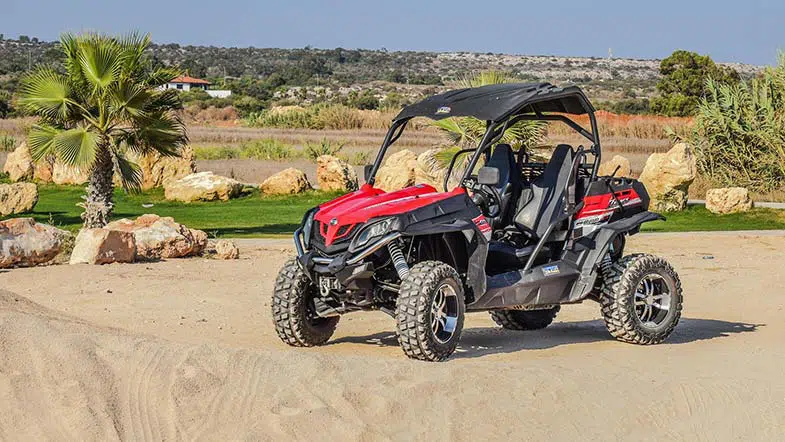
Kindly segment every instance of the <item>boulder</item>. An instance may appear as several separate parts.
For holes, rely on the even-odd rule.
[[[145,214],[135,220],[123,219],[109,223],[104,229],[133,233],[136,246],[136,259],[141,260],[155,260],[165,258],[175,258],[199,255],[203,252],[207,244],[207,234],[201,230],[191,229],[174,221],[172,217],[163,217],[153,214]]]
[[[655,153],[650,156],[639,179],[645,186],[651,198],[650,208],[654,211],[678,211],[686,208],[689,187],[696,177],[696,160],[691,148],[687,143],[679,143],[666,153]]]
[[[204,252],[205,256],[210,258],[227,260],[239,258],[239,249],[233,241],[225,240],[210,240]]]
[[[730,188],[717,188],[708,190],[706,196],[706,209],[715,214],[724,214],[746,212],[750,210],[753,206],[753,202],[746,188],[738,187],[732,187]]]
[[[0,221],[0,268],[32,266],[49,263],[56,258],[70,237],[70,233],[48,225],[37,223],[31,218],[17,218]]]
[[[34,208],[38,201],[39,194],[36,184],[32,183],[15,183],[11,184],[0,184],[0,216],[7,216],[13,214],[18,214],[28,212]]]
[[[71,166],[64,165],[58,162],[54,163],[52,175],[52,180],[55,184],[62,185],[81,185],[87,183],[89,176],[89,170],[85,170]]]
[[[39,182],[48,183],[53,182],[54,168],[54,159],[48,158],[42,160],[35,164],[34,176],[34,180]]]
[[[305,173],[295,168],[287,168],[269,177],[261,183],[260,189],[265,194],[275,195],[280,194],[297,194],[312,189]]]
[[[163,156],[155,152],[145,155],[140,158],[133,159],[141,169],[143,177],[142,185],[142,189],[147,190],[153,188],[166,186],[170,182],[178,180],[197,172],[195,158],[193,149],[189,147],[185,147],[181,151],[179,156]]]
[[[436,156],[442,150],[437,148],[425,151],[417,157],[415,168],[415,182],[419,184],[427,184],[432,186],[439,190],[443,190],[443,182],[447,169]]]
[[[415,170],[417,166],[417,156],[414,152],[405,149],[388,156],[383,165],[377,172],[374,186],[388,192],[402,189],[414,185],[416,178]]]
[[[218,175],[216,175],[212,172],[200,172],[185,176],[181,179],[167,182],[164,186],[166,199],[169,200],[187,202],[200,201],[227,200],[239,196],[244,186],[239,181]]]
[[[22,142],[14,151],[8,154],[3,170],[9,177],[12,182],[25,181],[33,180],[35,168],[29,149],[26,143]]]
[[[626,157],[619,155],[614,155],[611,159],[601,164],[598,170],[598,176],[610,176],[618,169],[615,175],[617,177],[631,177],[631,166],[630,162]]]
[[[345,161],[330,155],[324,155],[317,158],[317,179],[320,190],[327,191],[353,191],[358,189],[358,179],[354,168]]]
[[[129,263],[134,261],[136,253],[135,239],[133,233],[99,228],[83,228],[78,234],[69,260],[69,264],[90,264]]]

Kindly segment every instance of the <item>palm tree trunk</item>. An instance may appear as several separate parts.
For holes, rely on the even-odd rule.
[[[84,209],[82,216],[85,228],[99,228],[103,227],[108,223],[113,207],[112,196],[113,198],[113,175],[114,169],[111,154],[108,148],[104,147],[99,147],[96,156],[96,160],[90,174],[83,205]]]

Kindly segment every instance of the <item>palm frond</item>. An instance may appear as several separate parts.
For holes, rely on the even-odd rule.
[[[137,192],[141,190],[141,186],[143,179],[143,174],[141,168],[135,163],[129,160],[125,154],[125,153],[118,149],[112,149],[112,159],[114,170],[119,177],[123,188],[128,191]]]
[[[21,97],[18,103],[29,112],[40,115],[50,120],[67,120],[69,113],[70,105],[69,96],[71,91],[67,78],[51,69],[47,68],[41,68],[24,78],[21,88]]]
[[[28,135],[28,142],[32,159],[37,162],[49,155],[54,154],[54,138],[63,130],[58,128],[41,124],[37,124],[32,126]]]
[[[114,39],[104,38],[97,36],[90,36],[80,41],[80,49],[78,53],[78,59],[85,77],[91,84],[95,90],[105,89],[119,77],[123,66],[122,52]]]
[[[64,164],[70,165],[78,167],[91,166],[95,160],[98,143],[98,136],[82,127],[79,127],[58,132],[52,139],[52,147],[59,160]]]

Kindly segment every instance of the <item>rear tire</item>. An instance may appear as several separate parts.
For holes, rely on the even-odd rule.
[[[410,270],[409,274],[401,283],[396,305],[396,318],[399,344],[406,355],[413,359],[435,362],[448,358],[457,348],[463,327],[465,310],[463,286],[458,274],[453,267],[439,261],[426,261],[414,265]]]
[[[271,305],[273,318],[276,331],[280,339],[288,345],[298,347],[309,347],[322,345],[330,339],[341,317],[320,318],[314,313],[312,301],[317,292],[316,287],[300,267],[295,259],[290,259],[284,265],[277,276]]]
[[[679,321],[682,308],[683,297],[680,279],[671,265],[662,258],[644,254],[628,255],[604,267],[603,286],[600,301],[603,315],[608,331],[618,340],[625,342],[646,345],[661,343],[671,335]]]
[[[550,325],[560,310],[561,306],[556,306],[552,308],[543,310],[531,310],[527,311],[519,310],[499,310],[490,312],[491,317],[497,324],[505,329],[522,331],[525,330],[536,330],[543,329]]]

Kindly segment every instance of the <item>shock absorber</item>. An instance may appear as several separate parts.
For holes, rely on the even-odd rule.
[[[401,280],[403,280],[409,273],[409,267],[406,260],[404,255],[397,241],[391,241],[388,245],[388,249],[390,254],[393,265]]]

